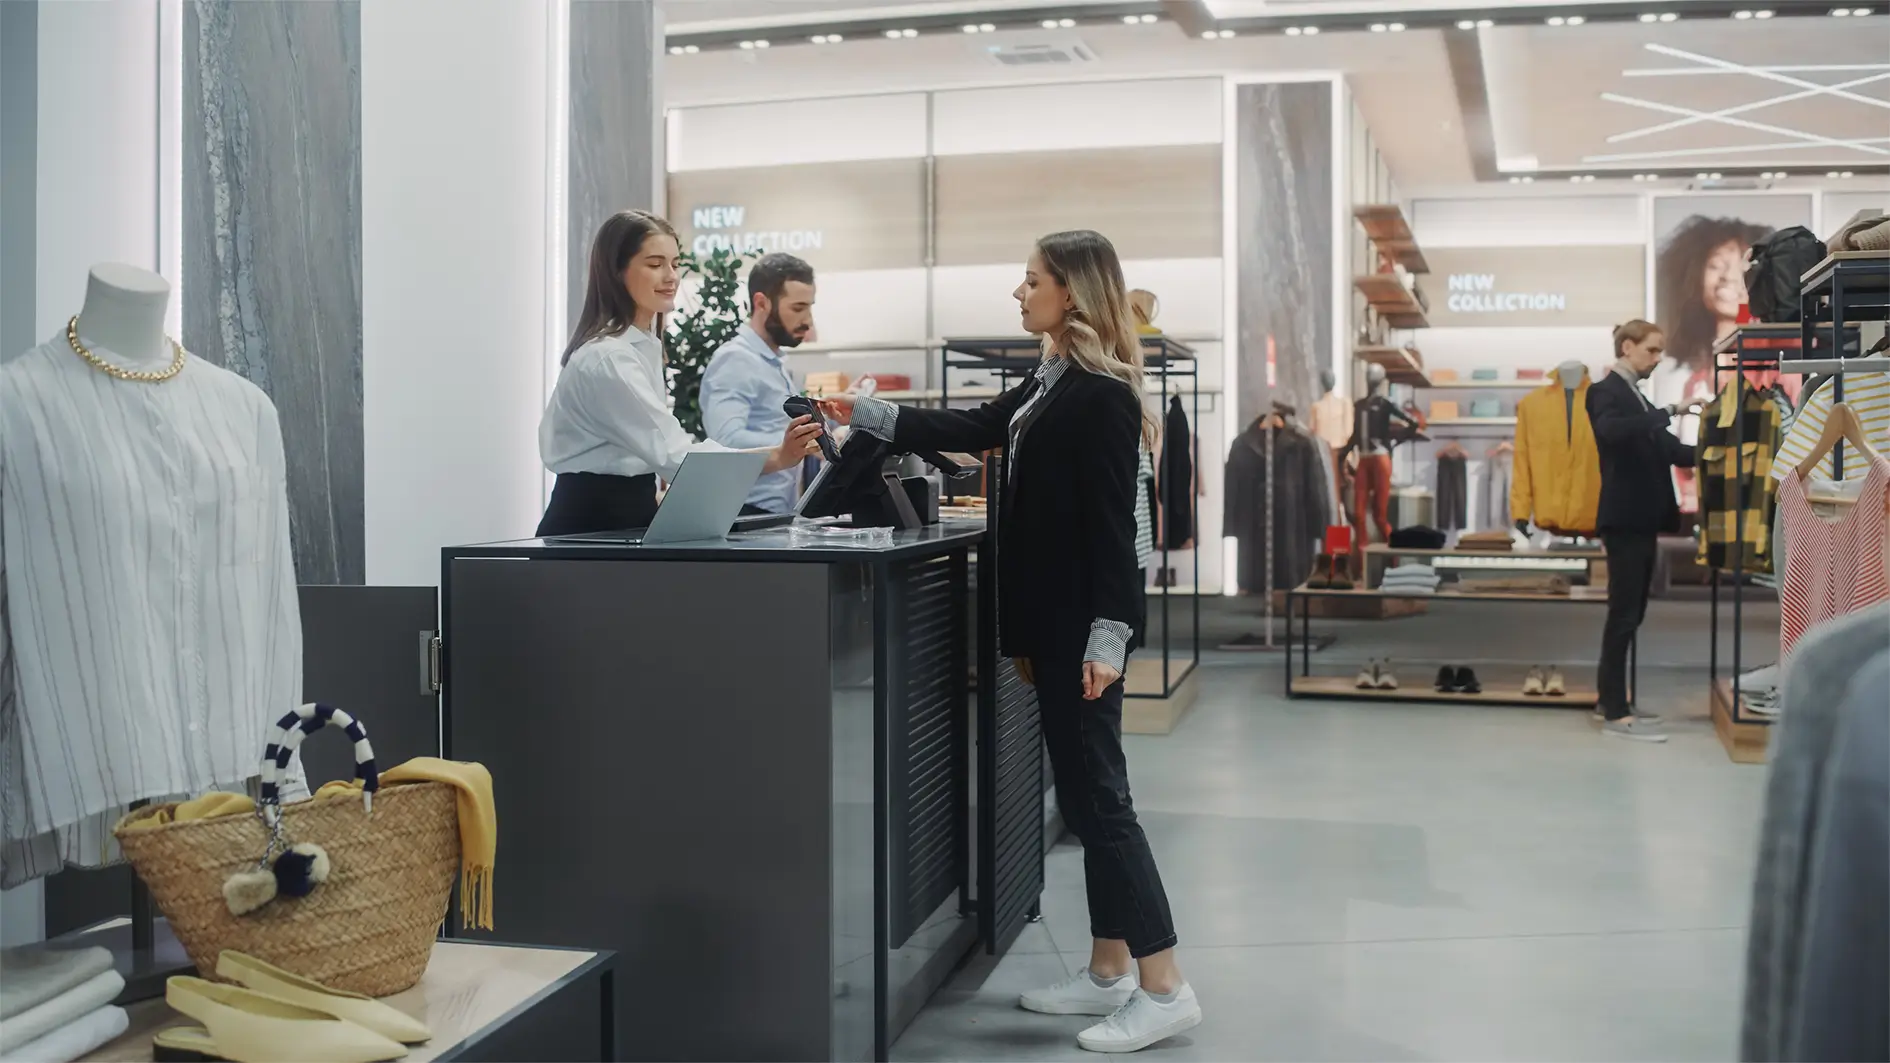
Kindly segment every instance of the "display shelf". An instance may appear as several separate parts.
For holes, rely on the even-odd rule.
[[[1710,712],[1715,730],[1730,759],[1736,763],[1751,764],[1765,764],[1771,728],[1770,722],[1757,720],[1748,714],[1743,720],[1735,720],[1733,708],[1732,683],[1726,679],[1714,679],[1710,691]]]
[[[1395,594],[1375,589],[1335,590],[1302,586],[1294,591],[1295,595],[1313,597],[1364,598],[1370,597],[1408,599],[1420,601],[1470,601],[1549,602],[1606,603],[1605,599],[1589,599],[1564,593],[1556,594],[1533,592],[1459,592],[1442,590],[1429,594]]]
[[[1442,390],[1533,390],[1543,387],[1549,381],[1545,379],[1529,380],[1511,380],[1479,381],[1460,378],[1453,380],[1432,380],[1427,384],[1421,386]]]
[[[1427,422],[1428,428],[1457,427],[1515,427],[1519,420],[1514,416],[1496,416],[1494,417],[1468,417],[1434,418]]]
[[[1383,367],[1386,371],[1386,378],[1390,383],[1407,385],[1415,387],[1428,387],[1430,384],[1418,353],[1410,349],[1390,346],[1362,346],[1355,349],[1355,358]]]
[[[1771,323],[1754,322],[1740,326],[1714,344],[1713,353],[1717,358],[1735,354],[1760,360],[1794,359],[1804,351],[1801,322]],[[1840,354],[1847,356],[1857,355],[1861,345],[1861,332],[1856,323],[1846,325],[1845,335]],[[1824,343],[1814,340],[1814,353],[1829,353]]]
[[[1434,672],[1401,678],[1402,685],[1396,690],[1358,689],[1353,678],[1338,676],[1299,676],[1292,680],[1290,693],[1296,697],[1318,697],[1354,700],[1375,700],[1510,705],[1556,708],[1591,708],[1598,703],[1598,694],[1592,689],[1572,687],[1562,696],[1526,695],[1518,688],[1495,686],[1486,683],[1481,693],[1450,693],[1437,691],[1428,685],[1434,677]]]
[[[1841,271],[1848,274],[1847,283],[1856,290],[1890,290],[1890,250],[1835,252],[1801,275],[1802,294],[1810,295],[1831,284],[1835,275]]]
[[[1413,292],[1407,289],[1395,274],[1370,274],[1355,277],[1354,286],[1366,299],[1369,305],[1394,328],[1417,329],[1429,327],[1424,309]]]
[[[1379,249],[1412,273],[1430,273],[1428,264],[1417,244],[1413,233],[1400,207],[1394,204],[1371,204],[1354,207],[1354,214],[1367,236]]]
[[[942,349],[949,354],[959,356],[960,360],[948,361],[948,365],[960,368],[975,368],[980,364],[993,368],[1006,368],[1014,370],[1031,370],[1042,358],[1042,342],[1028,335],[1001,337],[954,337],[941,340]],[[1195,362],[1192,348],[1165,334],[1147,334],[1140,337],[1147,368],[1159,368],[1165,364]]]

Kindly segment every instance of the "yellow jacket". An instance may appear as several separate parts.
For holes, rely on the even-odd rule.
[[[1591,383],[1585,371],[1581,383],[1574,393],[1572,403],[1560,382],[1553,375],[1545,386],[1528,392],[1518,405],[1513,476],[1511,488],[1512,520],[1532,519],[1540,528],[1568,534],[1592,534],[1595,530],[1600,497],[1600,473],[1598,453],[1585,402]]]

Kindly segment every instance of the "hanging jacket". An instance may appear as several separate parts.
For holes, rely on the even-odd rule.
[[[1595,530],[1601,490],[1599,457],[1586,403],[1591,382],[1585,370],[1580,385],[1571,396],[1557,379],[1527,393],[1518,405],[1511,499],[1512,521],[1530,520],[1543,529],[1566,534],[1592,534]]]
[[[1194,473],[1192,453],[1192,429],[1179,396],[1173,396],[1169,404],[1164,421],[1162,444],[1162,467],[1160,500],[1163,521],[1162,538],[1168,550],[1188,549],[1195,534],[1194,491]]]

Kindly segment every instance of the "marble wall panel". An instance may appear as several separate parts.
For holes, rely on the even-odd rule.
[[[244,375],[271,396],[280,416],[287,460],[291,525],[298,579],[305,584],[363,583],[365,577],[362,426],[361,129],[360,9],[358,0],[299,0],[293,3],[192,0],[184,10],[183,341],[193,353]]]
[[[1275,398],[1297,407],[1303,419],[1321,393],[1320,371],[1332,364],[1334,231],[1333,200],[1337,145],[1333,143],[1333,87],[1327,82],[1240,85],[1237,91],[1238,406],[1237,432],[1262,414]],[[1272,349],[1277,383],[1268,386],[1268,348]]]
[[[664,41],[655,0],[572,0],[570,7],[570,116],[568,180],[568,312],[574,321],[584,297],[591,241],[601,223],[613,213],[631,208],[661,211],[664,135],[658,98],[657,63]]]

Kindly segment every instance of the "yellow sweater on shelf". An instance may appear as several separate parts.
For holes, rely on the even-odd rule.
[[[1518,405],[1511,492],[1512,520],[1532,520],[1538,527],[1565,534],[1592,534],[1596,526],[1600,495],[1600,474],[1598,452],[1585,402],[1591,383],[1585,371],[1579,387],[1570,395],[1557,379],[1527,393]]]

